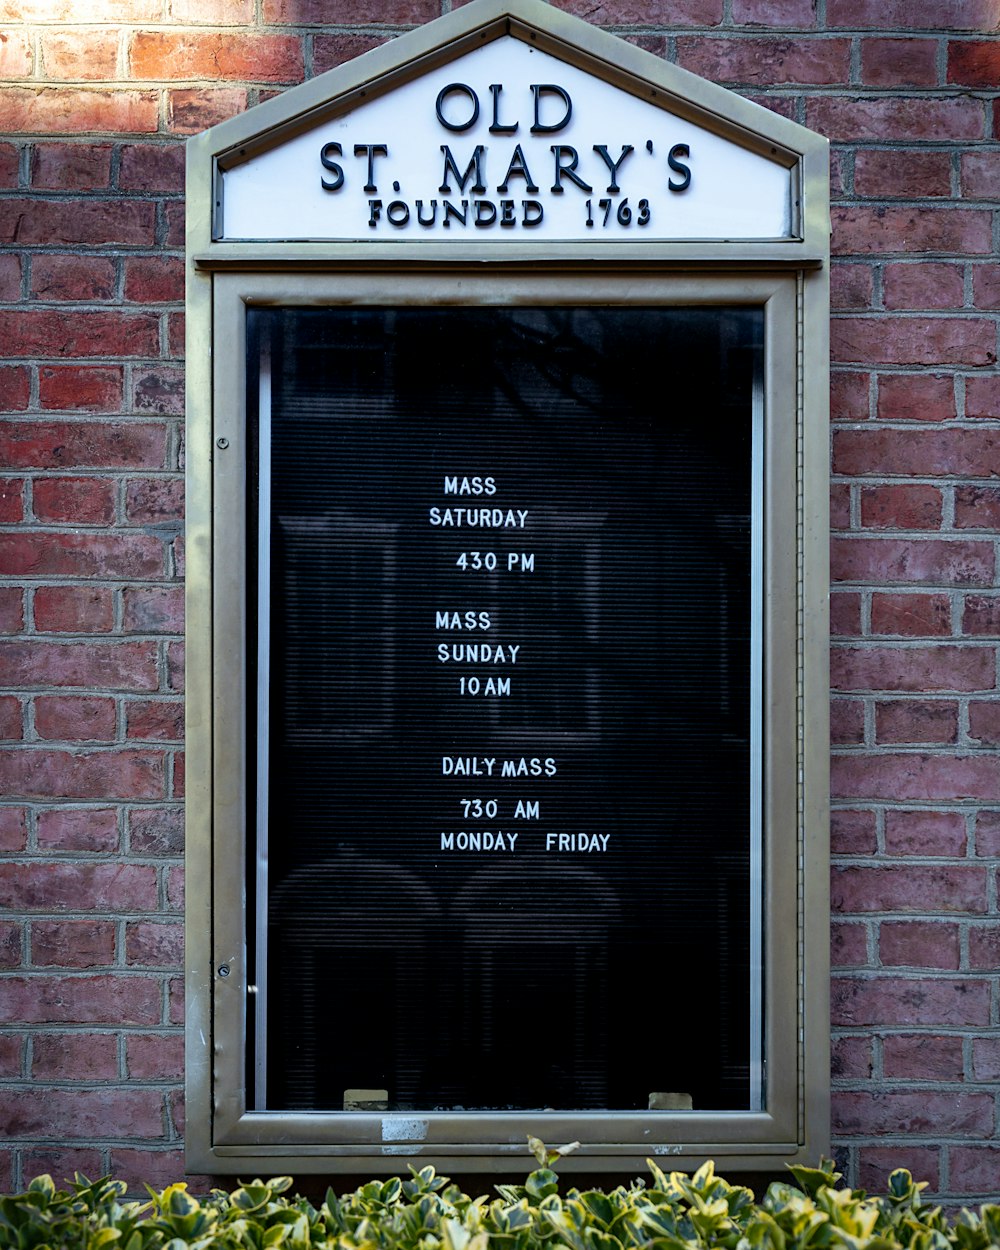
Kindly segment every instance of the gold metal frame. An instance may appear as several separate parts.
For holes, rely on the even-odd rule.
[[[728,1169],[766,1170],[787,1161],[814,1161],[829,1142],[829,1092],[827,832],[827,517],[828,195],[825,140],[534,0],[475,0],[466,7],[190,141],[189,154],[188,281],[188,421],[187,1160],[192,1172],[396,1172],[409,1158],[463,1172],[522,1173],[528,1132],[555,1142],[578,1138],[583,1146],[560,1166],[566,1174],[639,1168],[647,1155],[668,1156],[672,1166],[688,1167],[714,1156]],[[765,1112],[423,1113],[403,1150],[386,1113],[248,1112],[245,1084],[247,993],[245,889],[248,817],[245,781],[246,636],[245,425],[246,309],[254,305],[755,305],[765,310],[764,715],[764,913]],[[534,39],[630,91],[663,91],[670,107],[750,146],[769,145],[795,167],[800,199],[798,239],[759,243],[511,244],[482,253],[473,243],[213,244],[216,170],[242,148],[276,142],[325,111],[346,107],[361,90],[385,90],[499,31]]]

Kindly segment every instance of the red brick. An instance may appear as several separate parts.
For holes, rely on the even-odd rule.
[[[958,734],[958,707],[956,703],[949,701],[902,700],[877,703],[875,711],[875,731],[877,744],[947,744],[956,742]]]
[[[947,82],[963,86],[995,88],[1000,77],[1000,47],[995,40],[953,40],[948,43],[947,56]]]
[[[33,509],[37,520],[53,523],[68,523],[76,525],[110,525],[115,519],[115,483],[108,479],[83,477],[37,478],[33,484]]]
[[[21,257],[10,254],[0,255],[0,301],[13,303],[19,301],[21,297],[22,281],[22,272]]]
[[[129,703],[126,708],[127,720],[127,737],[132,740],[181,741],[184,735],[184,708],[180,702],[145,701]]]
[[[122,190],[131,191],[183,192],[185,183],[185,165],[183,144],[173,141],[165,143],[128,144],[122,147],[118,183]]]
[[[904,978],[896,974],[873,977],[836,977],[832,984],[832,1017],[834,1025],[851,1028],[867,1025],[920,1026],[939,1024],[955,1027],[962,1025],[985,1025],[989,1017],[988,985],[985,981],[950,977]],[[840,1132],[846,1130],[845,1120],[839,1119]],[[892,1132],[907,1131],[900,1123]],[[926,1091],[932,1101],[934,1096]]]
[[[8,909],[52,911],[56,910],[143,911],[155,908],[157,899],[156,870],[147,866],[74,860],[62,860],[51,862],[0,862],[0,895]]]
[[[208,87],[172,90],[168,92],[168,107],[169,129],[176,134],[196,134],[209,127],[245,111],[248,106],[247,91],[237,88]]]
[[[833,483],[830,488],[830,524],[832,529],[851,529],[851,505],[850,486],[846,483]]]
[[[184,1072],[184,1037],[178,1033],[167,1034],[131,1034],[126,1037],[126,1060],[129,1077],[138,1080],[180,1079]]]
[[[152,808],[148,809],[134,809],[129,815],[129,842],[132,853],[139,855],[173,856],[182,854],[184,847],[184,826],[183,813],[175,808]]]
[[[825,96],[809,97],[806,101],[806,125],[834,141],[847,142],[858,141],[865,142],[876,136],[883,141],[965,141],[985,138],[983,110],[978,101],[963,99],[935,99],[922,96],[881,98]]]
[[[21,1036],[14,1034],[0,1035],[0,1073],[5,1077],[21,1077],[24,1065],[24,1044]],[[5,1189],[4,1193],[11,1192]]]
[[[169,13],[171,22],[175,24],[243,25],[252,24],[255,17],[255,7],[254,0],[170,0]]]
[[[79,134],[108,133],[116,135],[131,133],[156,133],[159,125],[158,93],[154,90],[141,91],[59,87],[53,88],[6,87],[0,90],[0,131],[10,134]]]
[[[932,86],[937,84],[937,41],[929,38],[887,38],[871,37],[861,41],[861,77],[865,85],[878,87],[913,86]]]
[[[885,307],[892,310],[907,309],[915,310],[959,308],[964,304],[964,282],[963,271],[960,265],[941,263],[898,263],[886,265],[883,272],[883,291]]]
[[[185,412],[184,370],[171,366],[160,366],[152,369],[135,371],[133,383],[133,406],[136,411],[181,415]]]
[[[1000,415],[1000,380],[993,377],[976,378],[968,378],[966,389],[966,415],[970,417],[996,420]]]
[[[106,190],[110,185],[112,147],[107,144],[96,144],[88,142],[46,142],[33,145],[31,157],[31,181],[34,188],[42,190],[77,191]]]
[[[830,596],[830,621],[831,633],[835,636],[856,636],[861,634],[861,596],[855,592],[837,592]]]
[[[0,643],[0,653],[8,685],[13,688],[47,686],[97,688],[136,691],[156,690],[158,686],[157,647],[153,642],[53,642],[29,640],[5,640]]]
[[[28,407],[30,400],[30,377],[27,369],[22,366],[0,366],[0,411],[8,412],[23,411]]]
[[[959,812],[939,812],[919,810],[895,810],[886,811],[885,824],[885,850],[888,855],[941,856],[964,856],[966,847],[965,817]]]
[[[976,529],[995,530],[1000,524],[1000,488],[974,485],[959,485],[955,491],[955,502],[954,525],[960,529]]]
[[[56,808],[39,811],[37,819],[37,834],[39,848],[49,850],[106,852],[118,849],[119,839],[116,811],[110,808]]]
[[[831,926],[831,962],[835,967],[863,966],[867,965],[867,933],[864,925],[855,923],[850,924],[834,922]]]
[[[1,478],[0,483],[0,523],[8,524],[20,522],[24,516],[23,495],[23,479]]]
[[[127,750],[110,752],[42,750],[26,750],[22,748],[0,752],[0,788],[12,797],[48,799],[59,798],[92,799],[105,802],[113,799],[152,800],[165,798],[165,770],[163,754],[149,750]]]
[[[0,77],[9,80],[30,77],[33,69],[33,58],[30,40],[27,34],[16,31],[5,31],[0,38]]]
[[[830,736],[833,743],[839,745],[854,745],[864,742],[864,703],[859,700],[836,699],[831,702],[830,711]]]
[[[995,1037],[973,1038],[973,1079],[995,1081],[1000,1080],[1000,1038]]]
[[[263,0],[263,21],[268,24],[304,24],[313,25],[342,24],[352,25],[358,21],[358,10],[352,0]],[[377,12],[377,24],[394,25],[421,25],[440,15],[438,0],[380,0]],[[676,7],[676,21],[683,22],[690,11],[701,12],[706,7],[697,0],[682,0]],[[598,5],[591,20],[597,22],[611,20],[628,22],[626,18],[610,18],[603,16],[606,6]],[[652,15],[647,11],[639,20],[648,24]],[[607,7],[617,12],[617,7],[612,4]],[[721,15],[721,2],[718,6]]]
[[[117,77],[118,31],[112,28],[42,31],[41,45],[44,74],[47,79],[90,80],[113,79]]]
[[[167,899],[170,907],[180,912],[184,910],[185,894],[185,869],[181,866],[168,868],[167,883]]]
[[[831,328],[833,358],[844,363],[919,365],[964,364],[978,366],[993,364],[995,360],[994,328],[984,319],[945,317],[930,318],[915,316],[903,317],[886,315],[881,317],[842,317],[834,320]]]
[[[831,1073],[834,1078],[847,1080],[854,1079],[868,1080],[871,1076],[873,1067],[872,1045],[871,1038],[864,1036],[841,1036],[832,1038]]]
[[[185,688],[185,645],[183,641],[167,643],[167,684],[169,689],[176,693],[183,693]]]
[[[126,961],[131,966],[141,966],[179,968],[183,965],[184,946],[183,927],[180,923],[163,923],[142,921],[128,924],[126,928]]]
[[[888,1078],[920,1079],[952,1081],[961,1080],[963,1075],[963,1053],[962,1038],[955,1036],[937,1036],[922,1034],[905,1034],[885,1037],[883,1044],[883,1071]]]
[[[83,969],[112,965],[115,958],[116,925],[112,920],[69,919],[35,921],[32,925],[32,964],[37,967],[78,968]]]
[[[954,1189],[961,1194],[982,1194],[989,1203],[995,1200],[998,1174],[1000,1174],[1000,1146],[984,1143],[956,1144],[950,1147],[950,1180]]]
[[[958,970],[960,957],[959,931],[957,925],[918,921],[883,921],[879,928],[879,952],[882,965],[889,967],[907,967],[953,970]]]
[[[963,646],[935,645],[902,647],[877,645],[869,647],[834,647],[831,656],[831,681],[834,689],[847,691],[864,690],[881,690],[920,693],[932,691],[973,691],[994,689],[996,681],[996,654],[993,648],[982,646]]]
[[[920,583],[924,582],[974,586],[991,584],[993,575],[993,554],[985,542],[880,538],[860,538],[834,537],[831,546],[831,577],[836,581]]]
[[[44,254],[34,257],[31,278],[31,290],[34,298],[44,300],[94,301],[112,299],[115,293],[115,265],[111,259],[100,257],[52,254]]]
[[[677,39],[677,61],[685,69],[718,82],[763,85],[802,83],[820,86],[847,82],[850,72],[850,40],[841,38],[799,39],[772,36],[751,38],[683,37]]]
[[[831,762],[832,798],[843,801],[944,802],[974,800],[990,803],[1000,802],[1000,761],[983,755],[935,755],[907,752],[874,756],[848,755],[834,756]]]
[[[36,629],[42,632],[58,632],[83,633],[108,632],[113,628],[114,616],[112,592],[108,588],[88,586],[53,586],[37,588],[34,599],[34,613]]]
[[[877,417],[882,420],[899,421],[941,421],[954,419],[956,415],[953,375],[922,373],[918,374],[887,374],[879,377],[878,388]]]
[[[184,264],[182,258],[169,256],[133,257],[126,260],[125,273],[125,299],[145,304],[169,301],[184,301]]]
[[[303,76],[302,38],[293,35],[251,34],[233,32],[159,31],[141,31],[133,35],[129,52],[131,74],[134,79],[165,81],[180,79],[243,80],[262,82],[299,82]]]
[[[995,636],[1000,635],[1000,596],[970,595],[965,597],[962,622],[962,633],[970,636],[989,635]]]
[[[21,927],[20,922],[0,920],[0,968],[19,968],[23,958],[23,949]]]
[[[0,806],[0,851],[7,853],[19,851],[25,848],[27,840],[26,809],[22,807]]]
[[[11,356],[156,356],[159,348],[159,322],[154,313],[131,313],[109,310],[78,310],[71,317],[56,309],[40,309],[32,311],[0,311],[0,337]]]
[[[865,487],[861,493],[861,518],[863,527],[879,529],[915,529],[919,530],[940,529],[943,503],[941,490],[933,486],[921,484]]]
[[[155,205],[137,200],[87,199],[65,199],[43,200],[37,199],[5,199],[0,202],[0,242],[17,243],[21,245],[46,244],[151,246],[155,241]]]
[[[869,264],[837,262],[831,269],[831,304],[834,309],[861,310],[870,309],[873,303],[873,269]],[[865,411],[863,416],[867,418],[867,384],[864,391]]]
[[[177,358],[183,358],[185,351],[185,315],[182,311],[168,314],[168,355]]]
[[[866,855],[874,853],[876,849],[876,819],[873,811],[842,810],[834,809],[831,813],[831,852],[835,855]]]
[[[99,1150],[95,1148],[77,1148],[43,1145],[22,1150],[23,1174],[25,1178],[33,1178],[42,1175],[51,1175],[58,1185],[65,1187],[72,1182],[77,1172],[90,1178],[100,1176],[103,1171],[103,1161]]]
[[[314,36],[313,47],[313,73],[319,74],[353,59],[386,42],[385,38],[371,35],[351,34],[326,34],[318,33]]]
[[[836,421],[853,421],[866,420],[869,415],[869,387],[870,375],[866,373],[842,372],[834,372],[831,378],[831,420]]]
[[[130,524],[156,524],[182,521],[184,516],[184,481],[178,478],[136,478],[128,483],[126,499],[126,517]]]
[[[0,739],[8,741],[20,741],[23,736],[23,713],[20,700],[14,696],[6,695],[0,695]]]
[[[972,741],[984,746],[1000,746],[1000,703],[989,702],[969,701],[969,736]]]
[[[185,540],[183,534],[174,539],[171,545],[171,552],[173,568],[173,576],[183,579],[185,575]]]
[[[969,968],[976,970],[995,970],[1000,962],[1000,926],[995,924],[976,925],[969,928]]]
[[[941,637],[951,635],[951,605],[948,596],[941,594],[899,593],[875,593],[872,598],[871,619],[871,631],[873,635],[915,637]]]
[[[991,310],[1000,309],[1000,277],[996,265],[975,265],[972,270],[973,286],[973,302],[976,307]],[[995,406],[992,415],[995,419],[1000,415]]]
[[[39,696],[35,700],[35,725],[39,738],[45,740],[72,741],[113,741],[116,733],[116,710],[114,700],[97,696]]]
[[[117,1037],[112,1033],[41,1033],[34,1036],[33,1047],[32,1075],[35,1080],[76,1081],[114,1081],[118,1075],[117,1052]]]
[[[894,29],[965,30],[985,32],[1000,28],[1000,15],[993,0],[828,0],[827,21],[829,26],[862,29],[890,30]]]
[[[39,394],[41,407],[45,410],[84,411],[113,413],[121,410],[123,395],[123,369],[117,366],[90,366],[80,365],[60,366],[46,365],[39,369]],[[98,427],[106,436],[112,433],[113,427]],[[141,436],[142,427],[135,427],[131,436]],[[67,427],[63,426],[59,430],[66,431]]]
[[[916,253],[987,254],[990,250],[990,215],[986,210],[927,207],[876,207],[845,205],[832,208],[832,248],[834,255],[870,254],[881,255]],[[882,323],[886,329],[901,330],[903,324],[894,320]]]
[[[974,429],[941,428],[840,430],[834,433],[834,465],[836,473],[850,475],[977,477],[1000,477],[1000,431],[978,427]]]
[[[883,912],[930,912],[983,914],[987,909],[987,882],[984,868],[975,865],[955,864],[925,866],[908,863],[873,866],[849,865],[834,867],[831,879],[831,907],[836,914]]]
[[[172,783],[172,795],[176,800],[185,796],[185,756],[183,751],[174,751],[172,754],[173,760]]]
[[[892,1172],[900,1168],[906,1168],[915,1176],[930,1183],[932,1190],[938,1189],[940,1181],[940,1149],[936,1147],[921,1147],[908,1142],[904,1145],[878,1146],[863,1146],[859,1151],[859,1183],[870,1193],[884,1194],[888,1192],[889,1178]]]
[[[0,634],[12,634],[22,632],[24,621],[23,591],[18,587],[0,587]]]
[[[961,186],[963,196],[968,199],[1000,199],[1000,150],[994,149],[979,149],[961,154],[960,159]]]
[[[0,1091],[0,1118],[10,1139],[50,1138],[92,1141],[104,1138],[156,1138],[162,1134],[162,1115],[161,1096],[157,1090],[132,1089],[120,1087],[91,1090],[70,1090],[41,1087]]]
[[[164,586],[160,587],[128,587],[123,594],[124,610],[123,629],[128,632],[177,634],[183,632],[184,616],[184,594],[182,586]]]
[[[155,536],[143,534],[58,533],[49,531],[0,534],[0,571],[8,575],[39,577],[50,576],[120,578],[153,578],[162,576],[164,564],[162,542]]]
[[[816,24],[816,0],[733,0],[732,13],[734,23],[738,25],[777,27],[794,27],[804,29],[814,28]]]
[[[0,142],[0,187],[7,189],[17,188],[19,181],[20,157],[18,147],[11,143]]]
[[[170,978],[168,989],[169,1001],[169,1023],[180,1025],[185,1022],[184,977]]]

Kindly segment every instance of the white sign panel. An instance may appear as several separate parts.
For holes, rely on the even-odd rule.
[[[475,240],[487,246],[508,241],[766,240],[790,237],[791,170],[507,35],[224,172],[220,239],[291,241]]]

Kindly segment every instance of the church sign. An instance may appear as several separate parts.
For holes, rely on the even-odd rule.
[[[189,775],[188,1158],[193,1171],[386,1172],[428,1161],[453,1173],[522,1171],[527,1136],[580,1143],[564,1171],[631,1171],[649,1155],[753,1169],[815,1158],[826,1143],[824,426],[828,251],[824,140],[535,0],[477,1],[192,140],[189,151]]]

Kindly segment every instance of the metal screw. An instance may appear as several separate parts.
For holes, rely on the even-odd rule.
[[[224,450],[229,447],[229,442],[228,438],[224,437],[219,437],[217,440],[217,447]]]
[[[231,969],[228,964],[221,964],[218,969],[218,975],[221,977],[229,977]]]

